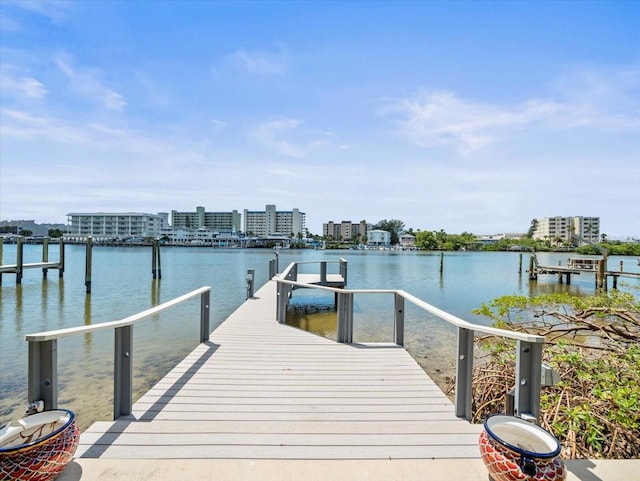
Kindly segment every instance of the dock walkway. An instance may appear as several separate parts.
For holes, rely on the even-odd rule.
[[[481,427],[455,417],[454,406],[404,349],[394,344],[343,344],[276,322],[276,282],[271,280],[241,306],[213,332],[209,342],[201,344],[149,391],[134,404],[132,414],[111,422],[96,422],[82,435],[76,457],[80,462],[94,458],[130,460],[171,459],[303,460],[478,459],[477,440]]]

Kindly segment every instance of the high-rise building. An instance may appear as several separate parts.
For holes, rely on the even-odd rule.
[[[358,223],[343,220],[339,223],[332,221],[323,224],[323,236],[326,238],[331,237],[336,240],[348,241],[361,239],[372,229],[372,225],[363,220]]]
[[[230,233],[235,233],[240,231],[241,227],[241,214],[236,210],[229,212],[207,212],[203,206],[197,206],[195,212],[179,212],[172,209],[171,216],[171,226],[175,228],[191,228],[195,229],[204,228],[215,231]]]
[[[277,211],[275,205],[266,205],[265,211],[251,211],[244,209],[243,218],[244,227],[243,231],[247,234],[259,237],[266,237],[278,234],[289,237],[291,236],[295,237],[299,235],[306,236],[306,231],[305,220],[306,214],[295,208],[291,211]]]
[[[595,243],[599,241],[600,231],[600,217],[585,217],[581,216],[565,217],[557,216],[555,217],[547,217],[540,219],[536,219],[537,223],[533,235],[533,239],[567,242],[573,242],[573,236],[578,236],[586,241]]]

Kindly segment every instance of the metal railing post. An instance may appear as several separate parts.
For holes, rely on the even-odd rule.
[[[44,401],[44,410],[57,409],[57,339],[47,341],[29,341],[28,346],[28,398],[29,402],[41,400]]]
[[[200,334],[200,341],[201,343],[205,342],[209,340],[210,330],[210,291],[208,290],[201,294],[200,324],[201,325]]]
[[[347,293],[339,292],[337,295],[337,342],[351,344],[353,341],[353,293]]]
[[[327,262],[325,261],[321,261],[320,264],[320,285],[325,286],[327,285]]]
[[[132,324],[115,329],[114,356],[114,419],[118,419],[120,416],[132,414],[132,351],[133,345],[132,340],[133,328]]]
[[[473,366],[474,331],[472,330],[459,327],[458,329],[456,375],[455,406],[456,416],[466,419],[470,421],[472,418],[472,384],[473,378],[472,374]]]
[[[340,261],[340,273],[343,279],[344,285],[345,287],[347,284],[347,266],[348,264],[346,259],[341,258]]]
[[[397,293],[394,295],[395,299],[394,307],[395,305],[394,314],[394,342],[400,346],[404,346],[404,323],[405,315],[404,317],[405,302],[404,297]]]
[[[540,409],[541,374],[542,354],[543,344],[518,340],[516,343],[516,379],[514,403],[514,415],[521,417],[524,415],[532,415],[536,420],[539,419]]]
[[[269,264],[269,279],[272,279],[277,274],[276,259],[274,258],[275,259],[270,259]]]
[[[288,286],[281,282],[277,282],[277,297],[276,301],[277,303],[276,310],[276,314],[278,322],[282,324],[286,323],[286,313],[288,301]]]

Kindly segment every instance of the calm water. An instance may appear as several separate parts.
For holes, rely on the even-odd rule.
[[[162,281],[151,280],[151,248],[114,248],[94,247],[92,295],[86,295],[84,285],[84,246],[66,246],[66,274],[62,280],[54,270],[44,281],[40,270],[26,270],[22,285],[15,285],[15,275],[5,274],[0,292],[0,424],[23,413],[26,405],[27,345],[23,336],[36,332],[118,320],[205,285],[212,286],[212,329],[221,323],[245,298],[246,269],[255,268],[257,288],[267,281],[270,250],[186,248],[162,248]],[[536,283],[529,283],[525,273],[518,275],[519,253],[444,253],[444,275],[439,274],[440,254],[401,252],[284,250],[280,255],[280,268],[293,261],[348,259],[348,287],[403,289],[434,305],[465,319],[486,324],[486,319],[473,317],[471,310],[500,295],[566,291],[581,294],[593,294],[594,275],[573,276],[571,286],[560,285],[554,276],[544,276]],[[112,409],[113,332],[101,332],[58,340],[59,405],[76,411],[81,428],[86,428],[93,420],[110,420]],[[195,299],[139,324],[134,329],[134,389],[136,397],[142,394],[197,345],[199,334],[199,298]],[[419,362],[432,374],[446,372],[453,364],[456,334],[443,323],[406,304],[406,346]],[[355,341],[392,341],[393,296],[376,294],[355,296],[354,337]],[[335,338],[335,312],[331,310],[333,297],[310,290],[295,291],[289,323]],[[617,269],[622,259],[626,271],[638,271],[635,258],[611,257],[609,269]],[[42,246],[24,246],[24,262],[39,262],[42,254]],[[539,254],[540,263],[551,265],[566,261],[567,254]],[[15,246],[4,246],[4,264],[15,263]],[[58,246],[50,246],[49,260],[58,260]],[[337,272],[337,265],[330,265],[329,272]],[[525,253],[523,270],[529,264]],[[640,285],[636,279],[629,284]]]

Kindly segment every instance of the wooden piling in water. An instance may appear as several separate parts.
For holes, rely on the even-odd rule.
[[[91,286],[92,256],[92,237],[87,237],[86,248],[86,253],[85,258],[86,256],[85,271],[85,281],[86,293],[89,294],[91,293]]]
[[[518,273],[521,274],[522,272],[522,265],[523,255],[521,252],[519,255],[519,266]]]
[[[43,263],[48,262],[48,243],[49,239],[46,235],[43,239],[42,261]],[[43,278],[47,278],[48,270],[48,268],[43,268],[42,270]]]
[[[64,274],[65,262],[65,248],[64,241],[62,237],[60,237],[59,240],[59,269],[58,267],[59,278],[62,278]]]
[[[23,237],[19,236],[17,239],[16,252],[16,284],[21,284],[23,273]]]
[[[159,239],[154,239],[152,243],[152,279],[161,279],[161,267],[160,252]]]
[[[607,279],[605,271],[605,260],[600,260],[597,265],[596,278],[596,290],[607,290]]]
[[[535,269],[534,258],[533,256],[530,256],[529,269],[529,280],[537,280],[537,273]]]
[[[441,252],[440,255],[440,263],[439,272],[442,277],[443,271],[443,252]]]

